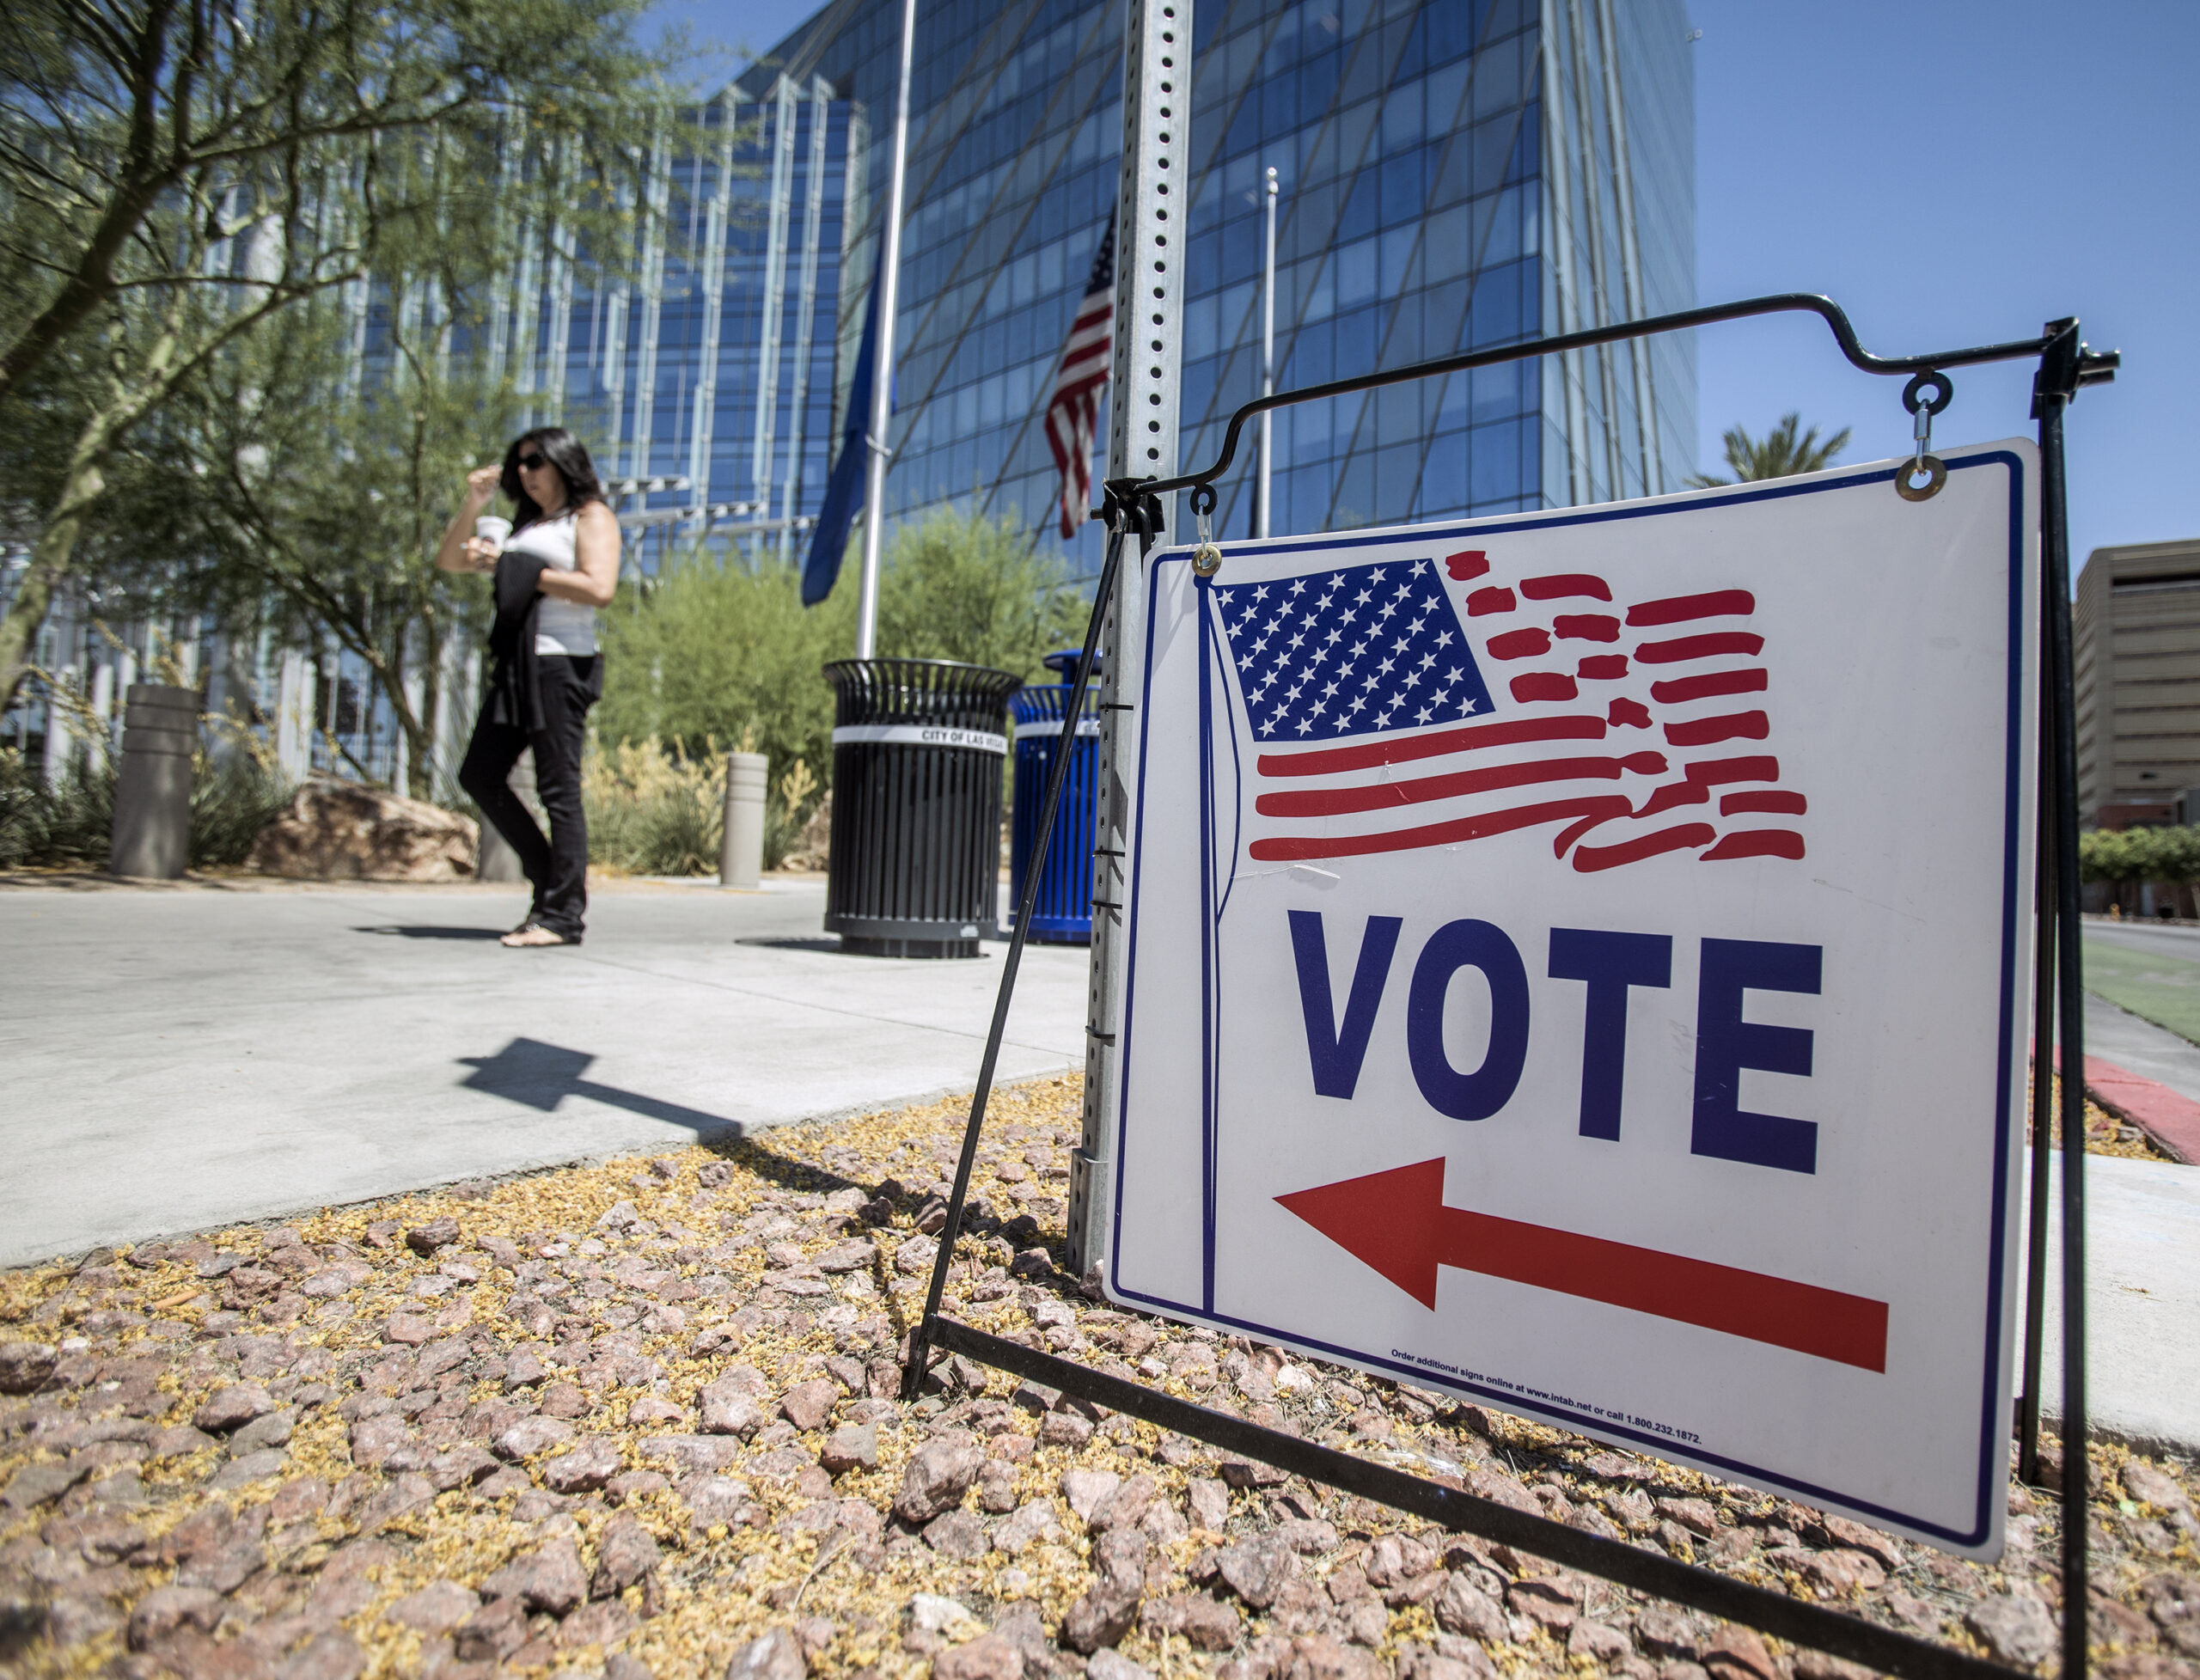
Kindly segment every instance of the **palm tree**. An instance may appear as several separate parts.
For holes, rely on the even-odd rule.
[[[1800,422],[1800,412],[1789,412],[1760,443],[1739,425],[1723,432],[1724,459],[1735,475],[1735,480],[1697,473],[1688,480],[1692,487],[1714,487],[1734,482],[1768,480],[1815,472],[1827,467],[1849,441],[1852,429],[1845,427],[1820,444],[1816,425],[1798,436]]]

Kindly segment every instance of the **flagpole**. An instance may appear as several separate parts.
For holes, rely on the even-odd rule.
[[[1268,167],[1265,177],[1265,257],[1263,290],[1262,397],[1273,395],[1274,388],[1274,351],[1277,205],[1279,187],[1277,169]],[[1268,538],[1271,526],[1272,413],[1264,410],[1260,417],[1256,538]]]
[[[916,0],[904,0],[897,93],[887,205],[882,235],[884,244],[877,280],[877,339],[874,359],[870,429],[866,441],[870,451],[864,517],[864,549],[859,586],[855,657],[860,660],[873,657],[878,599],[889,436],[892,411],[895,318],[905,184]]]

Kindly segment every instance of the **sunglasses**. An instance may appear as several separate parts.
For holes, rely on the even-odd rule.
[[[535,470],[541,468],[547,464],[545,455],[539,452],[533,452],[519,457],[516,465],[522,470]]]

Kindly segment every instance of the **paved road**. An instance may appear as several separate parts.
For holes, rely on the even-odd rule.
[[[2088,918],[2083,921],[2083,937],[2087,942],[2098,941],[2154,954],[2167,955],[2200,964],[2200,926]]]
[[[932,1096],[974,1084],[1005,946],[965,962],[844,957],[822,938],[822,882],[785,882],[760,895],[636,883],[596,894],[586,944],[577,949],[513,952],[493,942],[525,907],[509,888],[0,890],[0,1056],[9,1097],[0,1113],[0,1265],[457,1181]],[[1035,947],[1027,954],[1000,1066],[1006,1080],[1082,1066],[1086,956],[1081,949]]]

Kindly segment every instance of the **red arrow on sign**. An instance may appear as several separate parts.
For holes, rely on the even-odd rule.
[[[1657,1250],[1448,1207],[1442,1200],[1445,1160],[1439,1158],[1276,1197],[1280,1204],[1433,1310],[1439,1266],[1448,1266],[1675,1320],[1877,1371],[1885,1371],[1888,1306],[1884,1302]]]

